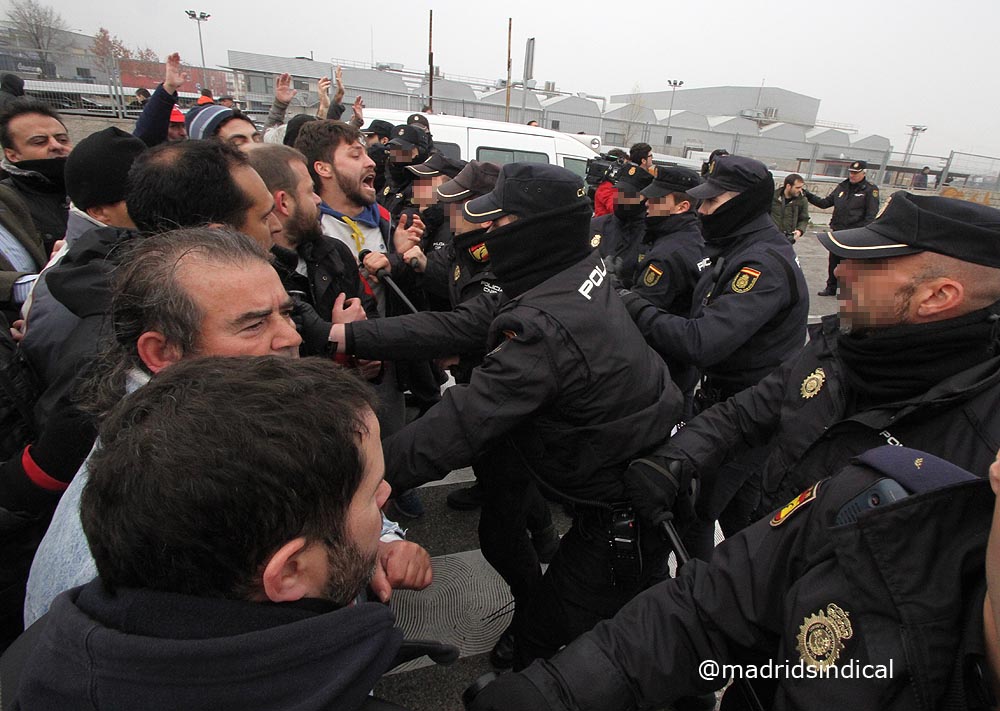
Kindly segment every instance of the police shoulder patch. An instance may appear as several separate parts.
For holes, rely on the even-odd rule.
[[[649,264],[643,275],[643,285],[647,287],[653,287],[659,282],[664,272],[653,264]]]
[[[872,192],[873,197],[878,198],[879,194],[879,191],[876,187]]]
[[[468,247],[468,251],[471,257],[477,262],[482,263],[489,260],[489,255],[488,250],[484,242]]]
[[[782,525],[792,514],[811,501],[815,499],[821,482],[817,482],[811,487],[800,494],[787,504],[774,515],[770,522],[770,526],[775,527]]]
[[[745,293],[751,290],[756,283],[761,274],[758,270],[747,267],[742,267],[733,280],[732,285],[732,290],[736,293]]]

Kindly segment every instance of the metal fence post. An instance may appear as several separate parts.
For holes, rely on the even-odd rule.
[[[952,150],[949,155],[946,164],[939,177],[939,183],[935,186],[939,189],[945,185],[953,164],[953,162],[955,155],[955,151]]]
[[[819,148],[819,144],[814,142],[807,170],[808,175],[807,178],[811,181],[814,177],[815,173],[815,169],[816,159],[818,154]]]

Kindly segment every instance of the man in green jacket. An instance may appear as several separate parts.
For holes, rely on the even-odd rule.
[[[793,244],[799,236],[803,235],[809,224],[808,201],[803,194],[804,180],[800,175],[792,173],[788,175],[784,180],[783,186],[775,191],[771,208],[771,216],[780,231],[784,233]]]

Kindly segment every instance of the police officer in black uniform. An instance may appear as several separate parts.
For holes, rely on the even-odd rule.
[[[660,167],[654,180],[641,192],[646,201],[645,233],[641,243],[632,291],[665,312],[686,317],[691,313],[693,291],[708,263],[704,256],[704,241],[696,209],[698,201],[688,195],[687,191],[701,184],[702,180],[697,172],[684,167]],[[671,371],[682,392],[689,393],[693,388],[698,376],[697,368],[674,360],[668,360]]]
[[[375,162],[375,185],[376,195],[381,195],[385,186],[385,168],[388,157],[386,146],[391,137],[393,125],[385,120],[373,120],[368,127],[361,130],[365,136],[368,156]]]
[[[481,480],[485,493],[480,528],[484,555],[489,559],[496,531],[504,532],[505,555],[515,545],[529,564],[535,559],[525,531],[524,492],[528,481],[536,481],[543,493],[572,505],[575,520],[543,578],[535,560],[536,581],[513,591],[515,598],[514,635],[517,666],[551,654],[599,620],[610,616],[652,579],[663,575],[664,550],[655,536],[638,536],[622,475],[630,458],[651,447],[680,415],[681,397],[663,361],[646,345],[612,286],[603,258],[590,247],[589,226],[591,210],[582,181],[566,169],[545,164],[505,164],[493,192],[463,205],[465,220],[492,223],[484,240],[494,272],[503,288],[503,301],[496,301],[486,343],[490,350],[467,384],[447,389],[441,403],[384,443],[388,480],[403,490],[443,476],[488,450],[505,455],[502,480]],[[365,343],[364,332],[387,334],[394,321],[417,336],[414,340],[387,339],[410,354],[418,348],[424,356],[459,351],[468,343],[466,316],[491,298],[484,295],[450,313],[386,319],[373,329],[350,323],[343,340],[356,354],[384,352],[376,341]],[[408,329],[405,322],[422,316],[421,329]]]
[[[830,192],[826,198],[822,198],[806,190],[802,191],[810,204],[820,208],[834,207],[829,226],[831,231],[863,227],[874,220],[879,211],[879,190],[875,185],[867,181],[866,174],[867,162],[858,160],[851,163],[849,167],[849,177]],[[841,259],[830,251],[828,266],[828,280],[823,291],[817,293],[821,296],[837,296],[837,281],[834,270]]]
[[[614,271],[618,279],[625,285],[632,285],[635,276],[641,244],[646,228],[645,220],[646,210],[641,191],[653,181],[652,175],[638,164],[625,163],[620,170],[615,185],[616,192],[614,210],[611,214],[593,218],[591,222],[591,245],[599,249],[606,262]]]
[[[425,162],[430,154],[428,146],[428,134],[415,126],[406,124],[395,126],[392,131],[392,137],[386,146],[389,156],[385,166],[386,185],[378,196],[379,203],[389,211],[392,223],[396,224],[405,209],[412,206],[413,173],[407,170],[408,166]]]
[[[641,593],[614,617],[573,642],[554,659],[536,662],[522,672],[503,676],[480,692],[469,706],[473,711],[582,710],[620,711],[668,707],[677,697],[722,689],[730,676],[719,665],[740,665],[746,677],[758,671],[753,687],[764,709],[871,709],[900,711],[918,708],[993,709],[986,653],[986,626],[995,623],[984,614],[986,541],[996,502],[988,482],[929,454],[902,447],[885,446],[863,454],[836,476],[813,484],[778,511],[721,544],[709,565],[696,560],[684,566],[678,577]],[[722,707],[746,689],[739,680],[727,690]]]
[[[711,268],[704,270],[694,292],[690,319],[664,312],[634,293],[625,296],[628,309],[650,344],[665,357],[696,365],[702,372],[701,386],[693,405],[696,413],[755,384],[800,349],[805,340],[808,300],[805,280],[791,245],[771,220],[769,213],[774,187],[772,175],[760,161],[738,156],[721,156],[712,163],[706,183],[690,189],[687,194],[702,201],[699,210]],[[755,472],[765,452],[748,450],[733,461],[726,476],[717,476],[701,495],[706,514],[700,528],[694,529],[689,540],[695,555],[704,556],[711,554],[714,519],[726,512],[723,523],[732,518],[731,530],[743,527],[746,515],[741,500],[727,509],[736,492]]]
[[[675,460],[701,477],[703,486],[725,475],[724,463],[739,460],[742,443],[751,443],[767,450],[751,521],[787,500],[817,477],[832,476],[850,457],[884,443],[919,447],[974,472],[986,470],[1000,444],[1000,285],[1000,210],[961,200],[896,193],[879,218],[866,227],[820,235],[821,243],[843,259],[838,268],[843,290],[839,313],[810,328],[810,340],[800,353],[755,386],[694,417],[659,453],[667,460]]]

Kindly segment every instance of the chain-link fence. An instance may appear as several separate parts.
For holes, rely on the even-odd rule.
[[[432,107],[438,113],[517,123],[537,121],[541,126],[559,131],[599,136],[604,148],[627,147],[639,141],[649,143],[660,156],[699,156],[717,148],[759,159],[776,172],[796,172],[814,184],[845,179],[848,165],[855,160],[866,160],[870,179],[888,189],[926,190],[991,204],[1000,201],[1000,158],[955,152],[946,157],[895,152],[886,140],[869,139],[853,144],[847,131],[831,131],[820,135],[824,142],[809,141],[805,127],[763,122],[741,117],[710,118],[688,115],[654,121],[631,120],[639,114],[602,116],[596,102],[573,96],[530,95],[528,105],[522,110],[519,91],[514,91],[509,108],[504,105],[502,93],[493,93],[474,100],[435,95]],[[152,92],[165,76],[164,63],[109,57],[84,46],[41,50],[28,48],[13,34],[0,32],[0,70],[17,74],[26,80],[25,91],[64,112],[127,119],[137,118],[143,104],[135,92],[141,88]],[[190,79],[179,88],[180,108],[194,106],[205,88],[217,99],[229,95],[249,114],[262,119],[273,101],[275,75],[259,72],[187,67]],[[410,92],[393,91],[346,81],[344,102],[350,104],[355,95],[362,95],[367,107],[418,112],[431,102],[424,86],[409,85]],[[319,102],[318,77],[292,77],[297,93],[288,114],[314,111]]]

